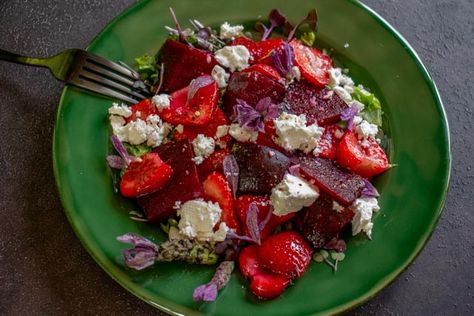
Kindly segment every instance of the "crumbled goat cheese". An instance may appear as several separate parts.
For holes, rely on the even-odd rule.
[[[160,113],[163,109],[164,109],[168,108],[170,105],[170,96],[167,94],[159,94],[161,95],[156,95],[152,97],[152,101],[155,106]]]
[[[178,225],[179,233],[184,236],[191,239],[196,239],[200,241],[224,241],[228,230],[228,228],[225,223],[221,223],[217,232],[214,232],[214,227],[220,220],[222,211],[218,204],[219,203],[207,202],[200,200],[191,200],[183,204],[177,213],[180,218]]]
[[[331,68],[329,71],[329,75],[330,79],[329,86],[331,88],[344,100],[348,102],[352,101],[352,96],[354,84],[353,80],[348,76],[344,74],[341,68]]]
[[[229,79],[230,75],[225,70],[225,69],[218,65],[215,65],[211,73],[211,75],[216,82],[218,86],[218,88],[225,88]]]
[[[352,204],[351,208],[354,212],[354,217],[352,221],[352,235],[356,235],[362,231],[366,234],[369,239],[371,239],[372,229],[373,225],[372,220],[373,213],[380,210],[377,199],[372,197],[372,198],[363,197],[358,199]]]
[[[182,134],[184,131],[184,126],[182,124],[178,124],[175,128],[175,129],[177,132]]]
[[[273,207],[273,213],[278,216],[282,216],[290,213],[299,211],[304,207],[312,205],[319,196],[318,190],[306,181],[290,174],[286,174],[281,182],[277,186],[272,189],[270,200]]]
[[[297,79],[295,80],[300,81],[301,77],[301,75],[300,68],[297,66],[293,66],[291,69],[291,74],[292,78]]]
[[[370,137],[374,137],[377,135],[378,131],[378,126],[374,124],[372,124],[365,120],[362,120],[361,122],[356,125],[355,130],[357,133],[359,138],[362,139],[366,139]]]
[[[192,141],[195,157],[192,159],[194,160],[196,164],[201,164],[204,160],[204,159],[209,157],[215,150],[215,141],[213,138],[204,136],[203,134],[198,134],[198,136]]]
[[[110,115],[110,121],[114,134],[123,142],[127,142],[133,145],[138,145],[146,142],[149,147],[156,147],[160,145],[165,141],[167,136],[172,129],[171,125],[167,123],[164,123],[158,115],[150,115],[146,121],[139,119],[137,119],[126,124],[124,119],[115,115]]]
[[[111,115],[115,115],[127,118],[131,116],[132,114],[132,112],[128,106],[124,104],[113,103],[112,105],[113,106],[108,109],[108,113]]]
[[[333,201],[333,204],[332,209],[339,213],[343,211],[344,209],[344,207],[335,201]]]
[[[244,29],[243,25],[239,25],[231,26],[227,21],[220,26],[220,33],[219,37],[222,39],[226,39],[233,40],[237,37],[241,35]]]
[[[229,126],[227,125],[221,125],[217,127],[215,138],[219,138],[223,137],[227,135],[229,131]]]
[[[275,128],[277,136],[278,136],[275,141],[286,150],[290,151],[298,149],[308,153],[316,147],[320,138],[324,131],[324,128],[320,127],[316,124],[314,124],[307,126],[306,117],[304,114],[298,116],[284,112],[278,117],[274,121]]]
[[[232,137],[238,141],[243,142],[256,142],[256,141],[258,137],[258,132],[242,127],[238,124],[233,123],[235,124],[231,124],[228,132]]]
[[[242,45],[238,45],[234,46],[227,46],[215,52],[215,58],[218,63],[223,66],[230,69],[231,72],[234,72],[236,70],[240,71],[250,66],[249,65],[250,53],[246,47]]]

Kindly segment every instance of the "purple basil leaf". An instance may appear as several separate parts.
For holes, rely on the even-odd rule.
[[[294,64],[295,57],[294,50],[292,46],[285,42],[281,48],[276,49],[272,52],[271,59],[273,64],[282,76],[288,77]]]
[[[195,94],[199,89],[207,86],[213,83],[214,81],[212,77],[208,75],[204,75],[197,78],[193,79],[189,85],[189,87],[187,99],[188,102],[193,98]]]
[[[300,176],[300,166],[299,164],[295,164],[295,165],[290,166],[288,170],[291,175],[296,176]]]
[[[367,197],[379,197],[379,194],[377,190],[368,179],[364,179],[365,185],[364,189],[362,191],[362,196]]]
[[[234,197],[235,199],[238,186],[239,176],[239,167],[236,158],[232,155],[228,155],[224,157],[223,162],[223,171],[227,181],[229,184]]]
[[[194,290],[193,297],[194,301],[215,301],[217,297],[218,291],[222,289],[228,282],[234,269],[235,265],[233,261],[223,261],[217,268],[215,273],[213,277],[209,283],[199,286]]]
[[[248,228],[250,236],[256,243],[260,245],[261,243],[260,229],[258,223],[258,214],[259,210],[257,205],[255,202],[251,202],[249,206],[246,217],[246,224]]]
[[[272,102],[270,97],[265,97],[259,101],[255,107],[256,111],[260,113],[260,115],[264,117],[264,121],[269,121],[274,119],[278,117],[279,115],[279,110],[277,105]]]
[[[232,230],[228,232],[227,233],[226,238],[231,239],[236,239],[244,241],[253,242],[255,242],[253,238],[246,236],[239,235],[237,234]]]
[[[120,140],[116,135],[112,135],[111,137],[111,141],[118,154],[120,155],[127,165],[135,159],[130,156]]]
[[[340,119],[346,121],[347,121],[347,127],[349,131],[352,131],[353,129],[353,125],[354,117],[358,114],[359,110],[359,109],[356,105],[352,105],[352,106],[345,109],[341,112]]]
[[[260,232],[262,232],[270,220],[272,216],[273,212],[273,209],[270,205],[270,209],[263,221],[262,220],[259,224],[259,228]]]
[[[110,155],[106,157],[106,161],[107,160],[109,166],[114,169],[122,169],[126,167],[126,164],[123,158],[119,156],[115,155]]]
[[[207,301],[205,302],[215,301],[217,297],[218,292],[217,287],[215,284],[206,284],[198,286],[194,291],[193,294],[193,300],[196,301]]]
[[[270,13],[269,15],[269,19],[271,23],[272,27],[277,27],[281,26],[285,23],[287,19],[285,15],[283,15],[278,9],[273,9]]]
[[[289,33],[287,41],[290,42],[293,38],[296,32],[299,27],[305,24],[308,24],[310,28],[313,32],[317,32],[317,26],[318,18],[316,10],[314,8],[309,11],[307,16],[294,27]],[[286,29],[287,25],[285,25]]]
[[[144,269],[154,264],[158,251],[158,246],[149,240],[145,238],[138,235],[131,233],[130,233],[117,237],[117,240],[124,243],[128,243],[132,244],[135,248],[127,249],[123,250],[123,254],[126,265],[131,268],[138,270]]]
[[[263,120],[259,112],[244,101],[237,98],[237,103],[235,106],[235,110],[237,114],[237,120],[240,126],[245,127],[252,130],[257,131],[264,132],[264,125]]]
[[[333,238],[323,247],[323,248],[327,250],[334,250],[337,252],[345,252],[346,248],[346,244],[344,240],[343,239]]]

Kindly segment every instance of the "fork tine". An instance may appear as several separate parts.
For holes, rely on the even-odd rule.
[[[90,71],[87,67],[85,67],[81,70],[83,70],[79,76],[82,77],[86,78],[109,87],[123,92],[129,95],[131,95],[140,100],[146,99],[147,97],[131,88],[128,86],[123,85],[107,78]]]
[[[84,57],[86,62],[88,62],[96,64],[97,66],[105,68],[116,72],[119,74],[126,76],[135,81],[140,79],[140,77],[138,73],[134,71],[120,65],[112,62],[106,59],[99,56],[84,52]]]
[[[122,101],[130,104],[134,104],[140,101],[129,96],[121,93],[95,82],[81,76],[74,80],[71,84],[75,84],[74,85],[102,95],[108,96]]]
[[[132,88],[138,92],[140,92],[144,95],[150,95],[149,91],[147,90],[143,87],[134,85],[135,81],[133,81],[123,76],[119,75],[114,72],[108,71],[92,63],[86,61],[86,62],[83,67],[83,70],[88,71],[94,73],[99,76],[101,76],[114,81],[127,87],[131,87]]]

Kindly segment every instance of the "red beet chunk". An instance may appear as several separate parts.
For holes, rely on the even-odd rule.
[[[236,72],[231,75],[224,99],[225,111],[229,118],[234,118],[234,108],[238,98],[248,103],[249,105],[254,106],[262,99],[266,97],[270,97],[273,103],[278,104],[283,100],[285,93],[285,87],[280,83],[258,72]]]
[[[315,185],[322,191],[328,194],[339,203],[345,206],[351,205],[361,194],[362,190],[365,186],[364,179],[358,175],[352,172],[343,169],[330,160],[305,156],[299,158],[300,170],[302,176]]]
[[[174,142],[163,145],[155,149],[163,161],[170,165],[174,169],[174,174],[166,186],[162,189],[154,193],[138,198],[138,203],[142,208],[148,220],[155,223],[161,222],[174,214],[177,210],[174,208],[176,201],[185,202],[202,196],[203,192],[202,186],[199,180],[198,174],[195,163],[192,161],[193,155],[192,145],[189,140],[181,140],[183,141]]]
[[[332,198],[325,194],[321,194],[319,198],[310,206],[297,213],[296,223],[303,236],[311,243],[314,248],[321,248],[329,242],[332,238],[337,237],[343,228],[350,223],[354,215],[353,211],[348,208],[345,208],[339,212],[333,209],[333,202]]]
[[[188,86],[191,80],[203,75],[210,75],[213,68],[217,63],[215,59],[211,53],[187,45],[175,40],[168,39],[161,48],[159,62],[164,64],[164,75],[162,88],[164,92],[173,92],[185,87]]]
[[[340,119],[341,112],[348,107],[345,101],[340,98],[337,94],[327,89],[321,89],[305,81],[300,81],[292,84],[287,90],[284,101],[288,106],[290,112],[298,115],[305,114],[309,123],[317,122],[320,125],[327,125],[337,123]]]
[[[232,147],[232,152],[238,163],[240,171],[239,178],[239,186],[238,190],[240,194],[251,194],[262,195],[269,194],[274,186],[281,182],[290,164],[289,158],[280,152],[265,146],[249,143],[237,143]]]

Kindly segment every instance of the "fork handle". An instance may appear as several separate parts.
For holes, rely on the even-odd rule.
[[[37,66],[44,67],[48,67],[47,58],[32,58],[23,56],[0,49],[0,60],[2,60],[16,63],[21,64]]]

